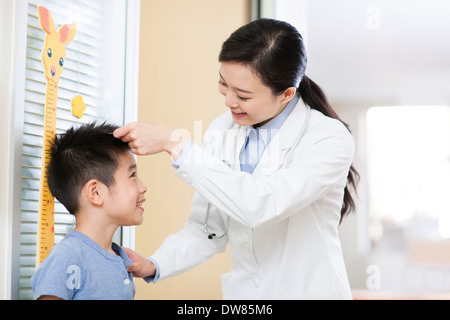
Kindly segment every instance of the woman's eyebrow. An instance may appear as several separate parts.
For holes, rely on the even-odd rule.
[[[241,92],[244,93],[253,94],[253,92],[246,90],[238,88],[235,88],[236,90]],[[221,79],[225,81],[225,80],[221,74],[219,70],[219,75]]]

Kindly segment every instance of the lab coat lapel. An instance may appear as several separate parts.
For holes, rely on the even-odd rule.
[[[231,128],[226,130],[224,145],[222,153],[222,160],[230,167],[235,170],[240,170],[240,166],[239,155],[245,141],[246,135],[246,128],[238,125],[234,124]]]
[[[306,107],[300,98],[299,101],[278,132],[272,139],[270,143],[267,147],[262,156],[253,174],[256,175],[268,175],[280,169],[285,162],[287,154],[291,148],[306,118]]]

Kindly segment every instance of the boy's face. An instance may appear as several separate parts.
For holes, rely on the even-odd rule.
[[[115,183],[109,187],[109,194],[105,200],[104,205],[107,214],[113,222],[121,226],[140,225],[143,221],[143,215],[144,209],[142,205],[145,200],[144,194],[147,190],[146,185],[137,177],[137,168],[135,159],[131,152],[129,152],[119,157],[118,167],[114,174]]]

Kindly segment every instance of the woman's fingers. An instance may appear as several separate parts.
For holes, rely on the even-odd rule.
[[[124,142],[128,143],[129,146],[132,152],[137,155],[145,155],[147,154],[143,147],[144,145],[144,137],[152,134],[148,127],[147,129],[143,123],[133,122],[135,123],[130,123],[122,127],[115,130],[113,134],[116,138],[120,139]]]
[[[114,131],[113,136],[129,144],[131,151],[135,154],[140,156],[145,155],[150,155],[165,151],[171,153],[171,149],[168,149],[168,145],[170,145],[172,132],[173,130],[168,127],[161,124],[139,122],[135,122],[126,125]]]
[[[133,123],[131,123],[117,129],[113,132],[114,137],[128,143],[129,142],[133,140],[130,134],[132,129]]]

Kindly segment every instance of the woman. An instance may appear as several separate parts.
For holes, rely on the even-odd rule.
[[[355,187],[358,174],[351,165],[354,152],[354,141],[349,131],[332,109],[321,89],[304,74],[307,60],[302,37],[295,28],[284,22],[267,19],[259,19],[236,30],[223,45],[220,55],[219,90],[229,111],[215,119],[206,133],[202,147],[184,139],[174,139],[175,132],[162,124],[134,123],[116,130],[115,136],[129,143],[134,154],[145,155],[166,151],[173,157],[177,175],[196,190],[192,203],[192,213],[183,229],[176,234],[168,236],[161,246],[148,260],[131,251],[129,255],[135,262],[130,270],[149,281],[155,281],[184,272],[205,261],[216,253],[224,251],[229,240],[232,254],[232,271],[222,276],[223,299],[352,299],[338,235],[338,227],[343,217],[355,208],[349,189]]]

